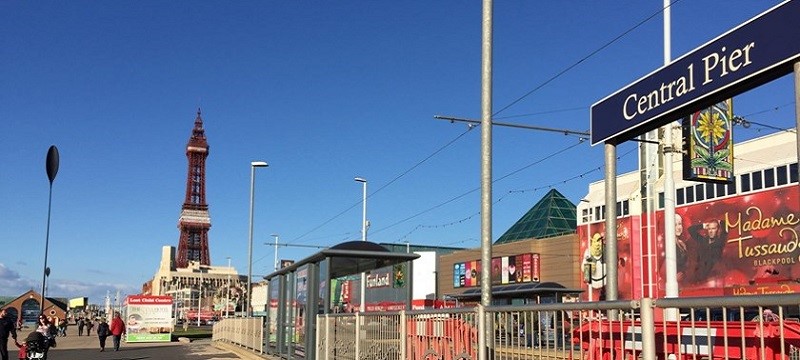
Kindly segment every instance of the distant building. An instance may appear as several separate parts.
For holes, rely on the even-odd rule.
[[[242,307],[246,285],[246,276],[240,276],[234,267],[202,265],[198,262],[190,262],[188,267],[178,269],[175,265],[175,248],[170,246],[163,246],[159,268],[153,278],[143,286],[143,295],[168,295],[173,297],[176,315],[179,318],[189,310],[196,310],[199,306],[202,311],[213,311],[220,315],[232,314]]]
[[[581,291],[581,273],[578,267],[567,266],[578,259],[578,238],[576,234],[576,206],[553,188],[546,194],[524,215],[493,243],[490,271],[493,305],[515,305],[570,301]],[[438,270],[439,293],[464,305],[480,303],[482,286],[481,247],[454,252],[439,257]]]
[[[26,324],[35,324],[41,311],[41,303],[42,299],[41,294],[33,290],[30,290],[0,306],[0,309],[5,309],[10,317],[20,320]],[[63,298],[52,298],[48,297],[44,299],[44,314],[49,317],[57,317],[60,319],[65,319],[67,312],[67,299]]]

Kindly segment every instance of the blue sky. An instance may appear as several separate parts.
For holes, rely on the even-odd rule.
[[[86,1],[46,2],[0,1],[0,224],[0,288],[5,296],[41,288],[48,196],[44,159],[49,145],[58,145],[62,165],[54,183],[48,266],[52,267],[49,295],[66,297],[89,296],[92,303],[99,303],[107,291],[134,294],[156,271],[162,245],[178,245],[177,221],[184,196],[186,173],[185,149],[197,108],[201,106],[210,149],[207,165],[207,194],[212,221],[210,244],[213,265],[227,265],[227,256],[241,273],[247,272],[247,254],[250,160],[267,160],[271,167],[257,170],[254,233],[254,274],[267,274],[273,267],[272,233],[280,234],[280,243],[325,246],[361,237],[361,185],[352,180],[356,175],[368,179],[370,241],[472,247],[479,246],[480,129],[433,119],[436,114],[478,119],[480,115],[481,2],[477,1],[246,1],[240,2]],[[636,27],[661,9],[661,1],[497,1],[494,10],[494,108],[497,121],[587,131],[591,104],[662,65],[662,17],[658,15]],[[574,202],[586,195],[588,183],[602,178],[602,147],[591,147],[574,136],[497,127],[494,131],[494,236],[495,240],[553,186]],[[683,1],[673,4],[672,58],[680,56],[778,3],[774,1]],[[787,76],[734,99],[734,111],[756,122],[782,128],[794,126],[792,79]],[[634,142],[619,146],[619,173],[633,170],[637,159]],[[280,247],[280,259],[300,259],[316,251],[308,248]],[[756,124],[749,129],[736,128],[739,141],[774,131]]]

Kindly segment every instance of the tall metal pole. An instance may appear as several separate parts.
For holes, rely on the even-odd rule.
[[[674,155],[676,151],[674,147],[673,130],[676,123],[672,122],[664,127],[664,142],[663,146],[664,166],[664,234],[666,276],[665,293],[666,297],[678,297],[679,293],[677,275],[677,248],[676,229],[675,206]],[[664,65],[670,64],[671,59],[671,0],[663,0],[664,24]],[[678,320],[678,310],[673,308],[665,311],[666,320],[673,321]]]
[[[794,63],[794,77],[795,105],[796,127],[795,131],[796,135],[796,142],[798,161],[800,163],[800,61]],[[797,167],[798,175],[798,179],[800,179],[800,165]]]
[[[605,142],[605,206],[606,210],[605,225],[605,265],[607,269],[606,275],[605,296],[606,301],[618,300],[618,274],[617,267],[618,261],[617,232],[616,227],[617,221],[616,200],[617,196],[616,159],[616,144],[611,142]]]
[[[493,0],[484,0],[482,12],[482,51],[481,74],[482,85],[481,98],[481,263],[481,304],[484,308],[490,306],[492,302],[491,283],[492,233],[492,113],[492,68]],[[493,325],[490,318],[486,315],[486,326],[483,334],[483,348],[479,353],[479,359],[486,359],[493,337]]]
[[[261,161],[251,162],[250,193],[249,224],[249,234],[248,257],[248,271],[246,291],[247,291],[246,295],[247,299],[245,313],[247,318],[252,315],[251,304],[251,300],[252,296],[251,292],[252,274],[252,259],[253,237],[254,200],[254,190],[255,168],[258,167],[267,167],[268,163]]]
[[[202,268],[199,268],[200,274],[199,292],[198,301],[197,320],[197,324],[198,328],[201,324],[200,323],[201,313],[203,290],[203,277]]]
[[[231,257],[227,257],[228,263],[227,287],[226,297],[225,310],[225,317],[228,318],[229,316],[230,293],[230,278],[232,269],[231,268]]]
[[[52,145],[48,150],[46,158],[46,170],[49,181],[49,186],[48,209],[46,231],[46,238],[44,259],[43,274],[42,289],[40,307],[40,313],[44,313],[44,306],[46,294],[46,285],[47,277],[49,274],[49,270],[47,265],[48,255],[51,210],[52,198],[52,186],[57,174],[59,167],[59,154],[56,146]]]
[[[367,237],[367,220],[366,216],[367,206],[367,180],[357,176],[354,180],[358,182],[362,183],[363,194],[362,197],[362,241],[366,241]],[[360,312],[365,312],[366,273],[362,271],[361,275],[360,294]]]

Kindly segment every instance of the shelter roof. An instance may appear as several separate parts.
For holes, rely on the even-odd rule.
[[[310,263],[317,263],[326,259],[330,259],[329,268],[331,278],[335,278],[369,271],[417,259],[420,255],[412,253],[391,252],[379,244],[367,241],[348,241],[320,251],[287,267],[278,270],[263,277],[267,280],[277,276],[293,272],[300,267]]]
[[[541,283],[528,283],[501,285],[496,285],[492,287],[492,295],[498,297],[509,297],[526,294],[568,293],[579,293],[584,290],[578,289],[569,289],[558,283],[554,282],[545,282]],[[448,295],[451,297],[463,300],[466,299],[476,299],[481,297],[481,287],[467,289],[464,293]]]

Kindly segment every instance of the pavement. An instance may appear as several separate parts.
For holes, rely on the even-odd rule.
[[[94,348],[99,349],[99,340],[97,336],[77,336],[77,334],[69,334],[65,337],[60,336],[56,338],[56,349],[87,349]],[[179,343],[126,343],[123,341],[120,347],[143,347],[168,346]],[[30,329],[23,329],[18,332],[18,341],[22,342],[25,338],[32,330]],[[109,336],[106,341],[106,351],[113,350],[113,339]],[[11,339],[9,339],[9,350],[16,349]]]
[[[56,338],[57,347],[51,351],[79,349],[99,349],[99,340],[97,336],[80,336],[68,333],[68,336],[61,336]],[[196,340],[196,342],[206,343],[218,349],[234,354],[240,359],[253,360],[278,360],[279,358],[264,354],[259,354],[240,346],[219,341],[211,341],[210,339]],[[164,346],[179,346],[185,344],[181,342],[147,343],[127,343],[123,341],[120,348],[150,348]],[[18,338],[21,342],[30,332],[29,329],[24,329],[18,332]],[[110,336],[106,342],[106,351],[113,351],[113,342]],[[9,339],[9,350],[15,350],[15,347],[11,339]]]

